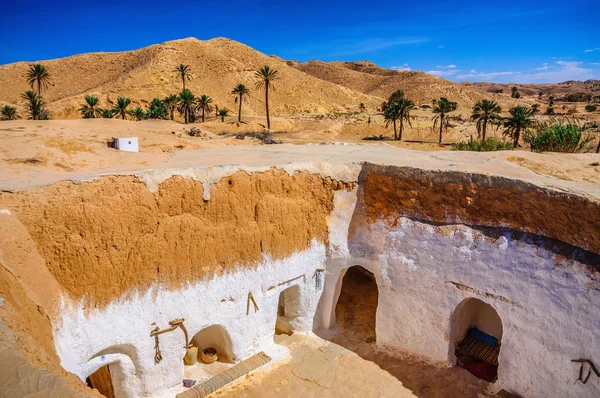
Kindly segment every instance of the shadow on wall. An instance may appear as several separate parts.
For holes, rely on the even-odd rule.
[[[279,296],[277,318],[275,330],[275,334],[286,334],[290,335],[293,334],[294,328],[292,324],[297,317],[301,315],[302,311],[301,304],[300,289],[298,285],[294,285],[282,291]]]
[[[200,352],[204,349],[211,347],[216,349],[218,357],[218,361],[221,362],[232,363],[235,359],[233,355],[231,339],[225,329],[219,325],[212,325],[198,332],[192,337],[191,342],[197,347],[199,352]]]

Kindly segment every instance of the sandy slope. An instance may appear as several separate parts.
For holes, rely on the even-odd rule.
[[[362,93],[387,98],[395,90],[402,89],[408,97],[420,104],[431,104],[432,99],[445,96],[459,103],[459,107],[471,107],[473,103],[488,96],[447,80],[418,71],[394,71],[381,68],[374,64],[366,61],[356,62],[331,62],[311,61],[302,64],[292,63],[298,69],[318,78],[329,81]]]
[[[99,95],[101,107],[107,107],[116,100],[117,96],[127,95],[137,104],[144,105],[154,97],[161,98],[181,90],[181,82],[173,71],[179,63],[191,65],[192,79],[187,85],[196,95],[207,94],[213,98],[215,104],[237,111],[237,106],[230,92],[236,84],[242,83],[251,88],[250,98],[243,103],[246,114],[264,114],[264,95],[262,90],[255,90],[254,70],[267,64],[279,71],[279,78],[270,96],[271,112],[278,114],[340,110],[350,107],[356,108],[360,102],[377,104],[380,100],[316,78],[287,65],[284,61],[276,57],[270,57],[240,43],[225,38],[217,38],[206,41],[189,38],[155,45],[137,50],[117,53],[89,53],[44,62],[52,76],[52,85],[43,93],[55,118],[79,117],[76,110],[83,101],[84,94]],[[29,89],[24,77],[29,64],[22,62],[0,66],[0,103],[19,104],[21,93]]]

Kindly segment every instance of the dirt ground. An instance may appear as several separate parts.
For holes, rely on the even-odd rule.
[[[284,334],[275,336],[275,342],[289,349],[291,357],[282,364],[266,368],[246,377],[243,381],[219,391],[214,396],[247,398],[280,396],[285,397],[366,397],[473,398],[494,397],[485,393],[488,383],[478,379],[462,369],[443,367],[403,353],[379,348],[375,345],[375,314],[378,294],[374,280],[369,279],[368,273],[357,266],[347,272],[336,312],[338,323],[333,331],[318,331],[319,336],[296,333],[290,336]]]
[[[318,336],[340,345],[356,353],[363,359],[373,362],[399,380],[417,396],[423,398],[451,398],[455,397],[476,398],[484,396],[489,383],[479,379],[459,367],[446,367],[399,351],[378,347],[375,343],[375,318],[378,295],[377,286],[372,274],[360,267],[350,268],[344,277],[342,289],[336,310],[337,325],[331,330],[317,332]]]

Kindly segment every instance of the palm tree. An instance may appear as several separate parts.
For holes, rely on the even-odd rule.
[[[127,112],[127,108],[130,104],[131,102],[129,98],[127,97],[118,97],[117,100],[117,104],[113,107],[113,111],[115,114],[119,114],[124,121],[125,117],[125,116]]]
[[[16,107],[15,107],[8,105],[3,106],[5,107],[0,108],[0,120],[6,120],[4,121],[12,120],[16,120],[19,118]]]
[[[221,118],[222,122],[224,122],[224,118],[227,116],[228,116],[229,111],[226,109],[223,108],[219,110],[219,115]]]
[[[144,111],[141,107],[138,106],[132,110],[129,110],[127,113],[134,119],[138,121],[140,121],[146,118],[146,115]]]
[[[46,67],[40,63],[35,64],[30,65],[26,75],[27,82],[33,90],[37,85],[37,93],[40,98],[42,88],[47,88],[48,84],[50,83],[51,77]]]
[[[386,121],[386,127],[393,123],[394,131],[394,140],[402,140],[403,126],[405,121],[411,126],[411,120],[410,111],[416,108],[414,102],[404,97],[404,92],[400,95],[396,95],[398,92],[392,94],[389,101],[386,104],[384,108],[384,118]],[[397,132],[397,124],[399,124],[399,135]]]
[[[445,126],[447,131],[448,122],[448,118],[447,114],[456,110],[457,108],[457,103],[450,101],[444,97],[442,97],[437,100],[435,99],[432,101],[434,106],[432,110],[437,116],[434,117],[434,129],[439,122],[439,144],[443,143],[442,142],[442,133]]]
[[[539,104],[535,103],[537,104],[532,104],[531,107],[532,111],[534,115],[538,113],[539,111]]]
[[[192,116],[195,112],[196,108],[196,98],[192,92],[188,89],[184,89],[178,96],[178,112],[184,116],[184,123],[188,124],[191,120]]]
[[[398,99],[397,103],[399,115],[399,135],[398,139],[401,141],[402,140],[403,126],[405,120],[412,128],[411,120],[410,111],[415,110],[415,103],[407,98],[403,98],[399,100]]]
[[[364,112],[366,109],[366,108],[365,104],[361,102],[359,105],[359,110],[360,112]]]
[[[161,119],[166,120],[169,116],[167,107],[165,103],[161,100],[155,97],[150,104],[146,113],[146,119]]]
[[[174,112],[177,107],[178,100],[178,96],[175,94],[174,94],[167,96],[163,101],[163,102],[169,110],[170,120],[174,120]]]
[[[472,109],[472,114],[471,116],[472,120],[477,122],[476,126],[478,135],[481,137],[482,141],[485,141],[487,128],[488,123],[492,123],[499,120],[500,118],[501,107],[495,102],[487,99],[483,99],[475,104]]]
[[[45,104],[41,98],[36,92],[30,90],[26,92],[20,97],[25,101],[25,105],[30,119],[35,120],[43,120],[48,118],[48,114],[45,108]]]
[[[394,133],[394,140],[397,140],[397,122],[399,119],[399,110],[396,102],[389,102],[384,105],[386,106],[382,106],[385,123],[386,128],[391,124],[393,125]]]
[[[390,96],[388,100],[388,103],[404,98],[404,91],[402,90],[395,90]]]
[[[273,86],[273,81],[278,79],[278,71],[269,67],[266,65],[255,72],[256,83],[256,87],[259,89],[264,87],[265,91],[265,101],[266,111],[267,125],[267,129],[270,129],[270,122],[269,109],[268,96],[269,88]]]
[[[89,95],[85,95],[85,103],[79,108],[79,112],[80,112],[83,118],[95,118],[101,116],[101,110],[97,107],[99,100],[97,96]]]
[[[516,86],[512,86],[514,87],[511,87],[511,98],[515,98],[516,99],[520,98],[520,92],[519,94],[518,89]]]
[[[181,78],[183,85],[183,90],[187,89],[186,88],[186,79],[191,81],[191,74],[189,65],[181,64],[175,68],[174,72],[176,72],[177,76]]]
[[[108,109],[98,108],[99,113],[102,118],[113,118],[113,117],[115,114],[113,110],[112,109]]]
[[[535,121],[535,120],[532,108],[527,108],[523,106],[517,106],[509,109],[510,116],[504,123],[505,130],[504,130],[503,134],[508,135],[513,138],[513,142],[515,149],[518,145],[520,135],[522,131],[526,131]]]
[[[208,96],[203,94],[197,100],[197,105],[198,103],[197,109],[202,111],[202,122],[206,121],[205,120],[205,111],[207,112],[211,112],[212,110],[212,98]]]
[[[239,101],[238,122],[241,122],[242,106],[243,97],[249,95],[249,91],[250,91],[246,86],[242,84],[237,84],[231,93],[239,96],[235,98],[237,101],[239,98]]]

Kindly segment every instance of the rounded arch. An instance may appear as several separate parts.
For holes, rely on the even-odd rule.
[[[294,320],[302,315],[302,307],[300,287],[297,285],[293,285],[281,291],[278,301],[276,326],[275,331],[276,334],[291,334],[294,330]]]
[[[486,372],[490,382],[497,377],[498,360],[503,332],[503,323],[496,309],[491,305],[477,298],[470,297],[463,300],[458,304],[451,316],[450,329],[449,362],[465,368],[481,378],[487,378],[473,372],[471,367],[479,365],[466,365],[461,358],[463,358],[470,364],[475,362],[489,365],[494,368],[491,372]],[[486,344],[486,349],[471,350],[469,346],[482,342]],[[473,344],[466,343],[470,339],[476,339]]]
[[[96,353],[92,357],[86,364],[81,376],[84,381],[100,369],[108,367],[111,382],[115,397],[130,397],[139,396],[142,392],[141,382],[137,375],[138,360],[136,348],[130,344],[110,346]]]
[[[334,311],[337,324],[348,332],[348,335],[357,340],[372,342],[376,341],[376,318],[379,295],[379,290],[375,275],[370,271],[360,265],[356,265],[345,269],[341,276],[340,291],[334,307]]]
[[[234,357],[232,349],[232,345],[230,337],[226,330],[220,325],[216,324],[207,327],[201,330],[194,335],[191,340],[200,350],[210,347],[216,348],[220,362],[234,362]]]

